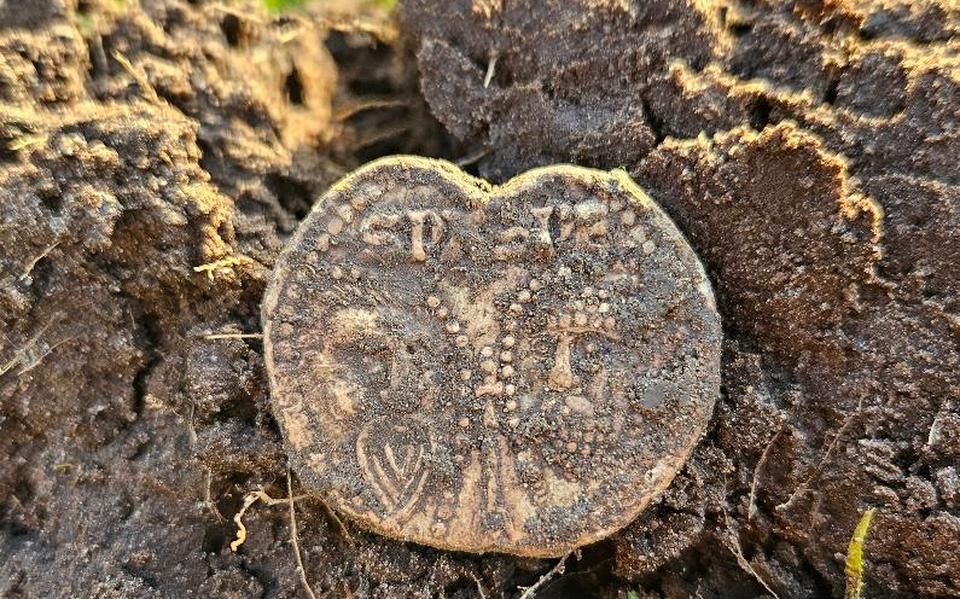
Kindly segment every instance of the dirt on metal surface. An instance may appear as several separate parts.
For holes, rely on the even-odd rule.
[[[443,161],[403,157],[379,160],[351,174],[320,199],[281,258],[264,299],[264,341],[273,405],[296,471],[331,507],[388,536],[452,550],[556,557],[604,537],[628,524],[669,484],[703,433],[719,391],[721,332],[713,295],[701,264],[672,222],[626,175],[566,166],[530,171],[496,189]]]

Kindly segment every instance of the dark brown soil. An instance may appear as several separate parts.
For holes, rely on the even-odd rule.
[[[248,4],[195,0],[9,0],[0,3],[0,448],[0,595],[7,597],[303,597],[285,505],[253,505],[244,518],[250,536],[235,554],[229,548],[244,493],[261,487],[274,497],[286,496],[286,459],[270,405],[260,340],[206,338],[207,333],[260,333],[260,296],[283,243],[331,181],[374,157],[401,152],[466,160],[477,173],[497,183],[534,166],[566,161],[604,169],[622,166],[668,211],[708,269],[724,323],[723,389],[706,436],[662,499],[621,534],[587,549],[541,590],[541,597],[757,597],[825,597],[842,595],[844,552],[861,511],[879,508],[867,541],[867,597],[960,596],[960,73],[955,2],[913,1],[423,0],[401,1],[397,28],[371,8],[332,18],[267,17]],[[514,597],[551,567],[553,561],[452,553],[391,541],[335,520],[318,500],[297,501],[300,545],[308,579],[319,597]]]

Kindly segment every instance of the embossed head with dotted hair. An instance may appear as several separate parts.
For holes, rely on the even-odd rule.
[[[393,156],[362,167],[333,186],[317,203],[280,256],[263,304],[264,337],[272,404],[292,465],[306,487],[366,528],[388,536],[445,549],[553,557],[602,538],[626,525],[669,485],[706,428],[719,390],[721,327],[710,285],[698,258],[671,220],[626,174],[566,166],[537,168],[498,187],[471,177],[445,161]]]

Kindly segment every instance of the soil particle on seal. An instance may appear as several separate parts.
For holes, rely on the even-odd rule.
[[[720,326],[711,288],[696,256],[668,218],[626,175],[562,166],[531,171],[498,188],[467,176],[448,163],[401,157],[379,160],[346,177],[320,200],[280,259],[264,301],[264,340],[273,406],[297,473],[335,508],[382,534],[448,549],[556,556],[621,529],[664,490],[702,434],[718,392]]]

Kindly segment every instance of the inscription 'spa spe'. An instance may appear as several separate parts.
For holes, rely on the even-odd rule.
[[[304,485],[365,527],[385,535],[447,549],[550,557],[599,539],[628,524],[668,485],[705,429],[718,391],[721,330],[712,292],[699,260],[667,215],[624,174],[564,166],[534,170],[498,187],[468,176],[446,162],[409,157],[379,159],[341,180],[320,199],[280,257],[263,304],[265,348],[272,402],[293,465]]]

